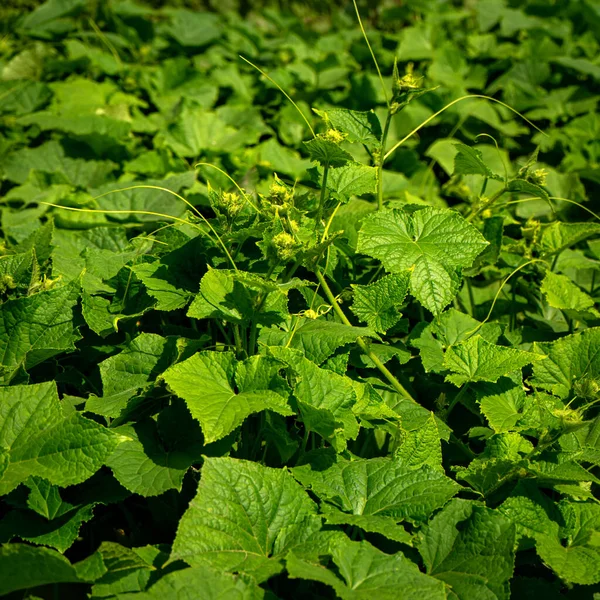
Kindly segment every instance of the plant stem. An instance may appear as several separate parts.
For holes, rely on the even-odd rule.
[[[235,342],[236,352],[239,358],[243,353],[243,345],[240,330],[240,326],[236,323],[233,327],[234,338]]]
[[[388,108],[388,111],[382,135],[380,153],[377,166],[377,192],[378,210],[383,209],[383,172],[385,149],[388,134],[393,114]]]
[[[469,386],[468,382],[466,385],[464,385],[454,397],[447,409],[446,414],[446,420],[456,405],[462,398],[465,394]]]
[[[502,187],[497,193],[493,195],[480,205],[478,209],[473,212],[465,219],[469,222],[473,221],[479,214],[488,208],[506,192],[506,187]]]
[[[315,230],[321,223],[323,216],[325,202],[327,179],[328,179],[329,165],[327,162],[324,167],[323,177],[322,182],[320,196],[319,205],[316,219]]]
[[[381,361],[370,349],[368,345],[363,338],[359,337],[357,343],[365,355],[374,363],[377,368],[384,376],[396,391],[403,396],[418,404],[412,396]],[[320,284],[335,312],[345,325],[352,326],[350,322],[339,305],[325,278],[317,266],[315,273]]]

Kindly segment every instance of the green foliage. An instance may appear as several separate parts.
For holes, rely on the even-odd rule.
[[[500,600],[527,598],[590,598],[600,593],[600,311],[600,218],[591,200],[598,196],[598,11],[589,1],[539,2],[358,2],[359,25],[353,3],[328,3],[327,19],[308,2],[166,2],[50,0],[10,2],[0,10],[0,594],[10,598],[209,599]]]

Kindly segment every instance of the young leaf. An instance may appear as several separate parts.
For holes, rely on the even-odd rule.
[[[403,302],[408,289],[409,273],[389,274],[370,285],[353,285],[354,295],[351,309],[355,315],[379,333],[384,333],[399,322],[401,315],[398,308]]]
[[[329,108],[325,110],[313,109],[321,118],[335,129],[348,135],[348,141],[362,144],[372,149],[377,147],[380,143],[382,132],[381,125],[377,116],[373,111],[356,111],[348,109],[338,108]]]
[[[481,175],[487,178],[501,180],[502,178],[491,171],[484,162],[482,153],[476,149],[460,143],[455,143],[454,146],[458,151],[454,159],[454,174],[475,175]]]
[[[554,255],[591,236],[600,234],[600,224],[595,222],[583,223],[567,223],[556,221],[545,227],[542,233],[540,244],[542,250],[544,254],[549,256]]]
[[[183,560],[193,567],[208,566],[220,572],[237,572],[252,575],[259,583],[282,570],[281,560],[291,548],[320,527],[320,520],[316,515],[316,506],[299,484],[295,482],[286,470],[268,468],[256,463],[228,458],[207,458],[204,463],[198,491],[181,520],[173,546],[171,560]]]
[[[170,388],[186,402],[193,417],[200,422],[206,443],[214,442],[224,437],[236,428],[251,414],[265,410],[271,410],[283,415],[290,415],[294,413],[283,397],[274,391],[262,388],[254,389],[252,385],[247,386],[238,386],[238,392],[234,388],[234,378],[236,370],[236,359],[232,353],[212,352],[208,351],[195,354],[190,358],[167,369],[162,376]],[[247,360],[252,361],[268,361],[269,359],[257,356]]]
[[[312,160],[319,163],[322,167],[342,167],[349,162],[353,162],[353,157],[348,152],[344,150],[336,143],[321,137],[316,137],[309,141],[304,143],[311,159]]]
[[[554,273],[548,269],[541,285],[541,290],[546,297],[548,304],[553,307],[569,312],[578,313],[589,313],[590,317],[600,318],[600,313],[594,308],[595,304],[594,300],[571,281],[567,276]]]

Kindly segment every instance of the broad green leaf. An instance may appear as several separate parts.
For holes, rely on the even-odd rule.
[[[437,422],[433,413],[431,413],[429,418],[423,426],[416,430],[403,432],[401,445],[395,452],[394,457],[405,465],[412,468],[417,469],[425,465],[437,470],[443,472],[442,461],[442,453],[440,433]]]
[[[7,448],[9,455],[9,463],[0,481],[0,493],[6,494],[32,475],[43,477],[56,485],[64,486],[82,482],[93,475],[103,464],[119,442],[123,441],[122,437],[75,412],[66,413],[61,406],[54,383],[41,383],[30,385],[19,385],[0,389],[0,447]]]
[[[1,318],[0,323],[0,349],[3,380],[8,383],[20,367],[28,369],[52,357],[69,350],[74,350],[74,344],[79,338],[72,321],[73,317],[72,310],[76,303],[79,295],[79,286],[76,281],[65,286],[31,295],[9,300],[0,307]]]
[[[126,594],[119,594],[119,600],[163,600],[167,599],[188,600],[196,600],[200,597],[204,600],[261,600],[264,596],[264,591],[256,583],[238,576],[218,572],[205,566],[197,566],[193,568],[183,569],[164,575],[145,592]]]
[[[276,357],[288,364],[296,379],[293,390],[295,398],[297,399],[300,416],[306,429],[317,433],[326,439],[339,452],[345,450],[347,439],[355,439],[359,431],[359,426],[353,408],[357,401],[356,393],[352,382],[348,379],[331,371],[319,367],[309,360],[303,357],[296,351],[286,348],[270,347],[269,351]]]
[[[359,337],[377,337],[375,331],[369,327],[357,327],[323,319],[306,319],[297,320],[298,325],[292,325],[288,331],[272,328],[263,328],[258,341],[266,346],[273,346],[280,345],[301,350],[306,358],[319,365],[335,352],[339,347],[356,342]]]
[[[328,140],[323,137],[316,137],[311,140],[304,143],[310,157],[314,162],[318,162],[323,167],[342,167],[348,163],[353,161],[353,157],[336,143]]]
[[[561,518],[560,512],[551,499],[540,491],[533,482],[520,481],[508,497],[497,509],[515,523],[518,535],[536,539],[540,536],[558,537]]]
[[[489,244],[477,230],[455,211],[427,207],[410,214],[397,210],[379,212],[365,219],[359,235],[358,251],[380,260],[385,268],[393,274],[412,269],[410,285],[411,291],[425,306],[437,315],[444,309],[457,292],[460,279],[457,270],[471,266],[475,258]]]
[[[493,173],[485,163],[481,152],[476,149],[460,143],[455,143],[454,146],[458,151],[454,158],[454,174],[467,175],[481,175],[488,178],[501,180],[501,177]]]
[[[552,271],[548,270],[541,284],[541,290],[544,294],[549,305],[555,308],[576,313],[584,313],[588,312],[592,317],[600,318],[600,313],[594,308],[595,304],[593,298],[583,291],[570,280],[568,276],[553,273]]]
[[[502,377],[495,383],[484,383],[474,386],[482,413],[486,418],[491,428],[497,433],[514,430],[523,416],[526,403],[526,396],[520,375],[512,378]]]
[[[176,349],[167,339],[155,334],[143,333],[126,344],[119,353],[106,359],[98,365],[102,379],[103,393],[102,397],[90,397],[86,403],[86,410],[109,417],[117,417],[126,406],[128,401],[142,390],[150,388],[156,378],[176,357]]]
[[[450,598],[462,600],[508,600],[510,596],[509,581],[513,575],[514,561],[515,527],[512,522],[500,513],[468,501],[454,499],[421,530],[417,546],[421,554],[428,574],[441,580],[451,587]]]
[[[315,505],[300,485],[296,483],[286,470],[268,468],[256,463],[228,458],[205,458],[198,491],[181,520],[173,546],[171,560],[183,560],[193,567],[208,566],[220,572],[238,572],[252,575],[259,583],[282,570],[281,560],[293,546],[320,527]]]
[[[348,525],[357,527],[367,532],[380,534],[389,539],[397,542],[412,545],[412,537],[399,522],[397,518],[375,515],[356,515],[347,513],[340,510],[335,507],[327,505],[323,505],[321,509],[327,524],[340,525]]]
[[[80,529],[83,523],[93,518],[93,505],[86,505],[75,507],[67,503],[62,503],[64,512],[50,520],[44,518],[30,511],[18,510],[11,510],[0,522],[0,540],[7,541],[17,538],[34,544],[52,547],[60,552],[64,552],[71,547],[79,535]]]
[[[553,535],[553,532],[546,532],[546,535],[539,535],[537,539],[536,550],[543,561],[562,579],[567,582],[585,585],[597,584],[600,580],[600,550],[598,541],[600,537],[600,507],[595,503],[560,503],[561,512],[565,523],[559,535]]]
[[[357,111],[341,108],[330,108],[323,110],[313,109],[321,118],[335,129],[344,133],[348,136],[348,141],[360,143],[370,148],[376,148],[380,143],[382,133],[381,129],[381,125],[375,113],[371,111]]]
[[[272,289],[267,280],[255,275],[227,270],[210,269],[203,277],[200,283],[200,290],[192,302],[187,312],[188,316],[199,319],[210,318],[218,318],[235,323],[247,323],[254,319],[262,325],[269,326],[283,321],[287,315],[287,295],[278,288]],[[261,303],[262,295],[266,297]]]
[[[126,488],[132,492],[146,497],[159,495],[170,489],[181,490],[183,479],[190,465],[200,457],[200,442],[196,446],[195,451],[190,446],[191,453],[179,450],[170,451],[165,446],[159,435],[156,424],[152,419],[146,419],[133,424],[115,428],[115,432],[131,439],[120,444],[106,462],[112,470],[117,480]]]
[[[552,343],[534,343],[534,350],[547,356],[545,360],[538,362],[534,365],[534,377],[532,381],[535,386],[546,390],[562,398],[567,398],[575,385],[579,386],[597,379],[600,374],[600,328],[590,328],[578,333],[564,337]]]
[[[160,221],[173,222],[167,216],[184,217],[187,207],[184,202],[174,194],[185,194],[184,189],[193,186],[195,179],[195,175],[192,171],[171,176],[163,180],[156,180],[148,179],[141,181],[132,181],[104,184],[93,191],[94,196],[99,196],[96,201],[99,209],[125,211],[121,214],[115,213],[110,215],[111,219],[124,222],[153,222]],[[127,213],[127,211],[147,211],[156,214],[149,214]]]
[[[155,307],[157,310],[170,311],[182,308],[186,305],[193,296],[192,291],[185,289],[178,280],[174,278],[167,266],[159,261],[149,263],[143,263],[134,265],[132,269],[135,274],[142,282],[146,288],[148,294],[157,300]]]
[[[101,467],[122,438],[118,435],[93,421],[85,418],[76,412],[66,413],[60,404],[55,383],[30,384],[0,388],[0,447],[7,448],[10,462],[0,480],[0,495],[8,493],[31,475],[42,477],[56,485],[65,486],[83,482]]]
[[[327,180],[327,187],[332,193],[333,197],[343,202],[347,202],[352,196],[360,196],[364,194],[375,193],[377,186],[377,169],[372,167],[353,162],[341,167],[330,169]],[[322,173],[322,168],[318,170]]]
[[[388,275],[369,285],[353,285],[354,294],[351,309],[355,315],[379,333],[384,333],[399,322],[401,315],[398,309],[404,301],[408,288],[409,278],[408,273]]]
[[[178,9],[169,9],[165,11],[170,17],[170,23],[164,26],[164,32],[169,34],[180,44],[185,47],[198,47],[203,46],[222,36],[221,18],[218,15],[207,12],[193,12],[188,10]]]
[[[391,517],[416,523],[424,521],[438,508],[444,505],[460,489],[458,485],[437,470],[425,465],[418,468],[404,463],[401,458],[379,458],[348,460],[330,455],[315,455],[308,464],[296,467],[292,470],[293,474],[305,487],[309,487],[322,501],[331,503],[341,511],[355,515],[365,515]]]
[[[6,177],[11,181],[22,184],[26,182],[31,171],[35,170],[50,174],[54,177],[56,183],[64,183],[84,188],[103,184],[116,168],[116,164],[110,161],[95,161],[68,157],[58,141],[50,141],[35,148],[24,148],[10,154],[5,158],[3,167]]]
[[[492,343],[496,342],[501,333],[501,329],[498,324],[490,323],[483,324],[472,317],[453,308],[450,308],[424,327],[413,329],[409,343],[419,349],[420,354],[424,369],[428,372],[440,373],[444,371],[444,350],[463,341],[472,333],[477,330],[485,340]]]
[[[286,566],[290,577],[319,581],[334,588],[338,597],[344,600],[370,600],[377,597],[383,600],[397,600],[400,596],[404,600],[443,600],[447,598],[446,587],[443,583],[420,572],[417,566],[401,553],[389,555],[382,552],[366,541],[356,542],[345,539],[336,543],[330,552],[339,577],[332,569],[327,569],[320,564],[304,560],[292,553],[287,559]]]
[[[457,345],[449,347],[444,358],[444,366],[454,373],[447,376],[446,380],[457,386],[470,382],[482,381],[497,382],[499,378],[518,371],[523,367],[534,362],[540,361],[544,358],[542,355],[492,344],[486,341],[479,335],[475,335]]]
[[[71,583],[80,581],[75,569],[65,557],[57,551],[46,548],[35,547],[24,544],[13,543],[0,546],[0,595],[4,595],[15,591],[24,590],[42,585],[67,582]]]
[[[600,224],[595,222],[581,223],[567,223],[555,221],[543,229],[540,244],[542,250],[545,255],[554,255],[593,235],[600,235]]]
[[[234,378],[236,371],[236,359],[232,353],[212,352],[202,352],[194,355],[188,359],[169,368],[162,376],[171,389],[180,397],[185,400],[193,417],[200,422],[206,443],[211,443],[224,437],[236,428],[251,414],[265,410],[271,410],[283,415],[294,414],[284,398],[274,391],[264,388],[255,388],[251,385],[234,387]],[[269,359],[256,356],[247,361],[268,361]]]

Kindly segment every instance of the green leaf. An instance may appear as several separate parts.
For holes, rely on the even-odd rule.
[[[132,492],[146,497],[159,495],[170,489],[181,490],[183,479],[188,469],[200,455],[200,442],[197,445],[195,454],[179,450],[171,451],[165,448],[158,431],[156,423],[151,419],[146,419],[133,424],[115,428],[115,432],[130,439],[120,444],[109,458],[107,464],[112,470],[117,480],[126,488]]]
[[[317,162],[323,167],[342,167],[349,162],[353,162],[353,157],[336,143],[320,137],[316,137],[311,140],[304,143],[312,161]]]
[[[408,273],[388,275],[369,285],[353,285],[354,294],[351,309],[357,317],[379,333],[384,333],[399,322],[401,315],[398,309],[402,304],[408,291],[409,277]]]
[[[171,18],[170,24],[164,27],[164,31],[173,37],[182,46],[191,48],[203,46],[221,37],[222,33],[221,20],[218,15],[207,12],[193,12],[188,10],[178,9],[169,9],[165,11]]]
[[[0,352],[4,383],[8,383],[20,367],[28,369],[50,358],[68,350],[74,350],[74,342],[80,338],[73,326],[73,309],[79,296],[79,286],[77,281],[59,288],[7,301],[0,308]]]
[[[197,493],[181,520],[173,546],[171,560],[183,560],[193,567],[208,566],[218,571],[247,573],[260,582],[283,570],[281,560],[292,547],[320,527],[315,505],[300,485],[296,483],[286,470],[268,468],[256,463],[228,458],[206,458],[202,470],[202,475]]]
[[[234,379],[236,372],[236,358],[231,352],[201,352],[180,363],[172,366],[162,376],[171,389],[186,402],[193,417],[200,422],[206,443],[211,443],[224,437],[236,428],[251,414],[265,410],[271,410],[283,415],[290,415],[294,413],[284,398],[276,392],[262,387],[254,388],[251,381],[243,386],[238,383],[238,392],[234,388]],[[269,363],[268,358],[256,356],[249,359],[244,364],[259,362]]]
[[[411,293],[431,311],[438,315],[452,299],[458,290],[460,278],[456,272],[461,268],[471,266],[477,255],[489,244],[477,230],[455,211],[431,208],[426,208],[410,214],[396,210],[380,212],[366,218],[359,234],[358,251],[380,260],[385,268],[392,273],[413,270],[410,283]]]
[[[562,251],[591,236],[600,234],[600,224],[592,222],[586,223],[566,223],[556,221],[544,228],[541,236],[540,245],[542,250],[545,255],[553,255]]]
[[[460,143],[455,143],[454,146],[458,151],[454,158],[454,175],[481,175],[487,178],[501,180],[502,178],[491,171],[484,162],[482,153],[478,150]]]
[[[75,569],[67,559],[55,550],[35,547],[23,544],[5,544],[0,547],[0,596],[19,590],[26,590],[37,586],[56,583],[72,583],[80,581]]]
[[[319,581],[334,588],[338,597],[344,600],[370,600],[376,597],[382,600],[398,600],[400,589],[402,600],[420,600],[424,598],[435,600],[443,600],[447,597],[445,584],[420,572],[417,566],[401,553],[390,555],[382,552],[367,542],[353,542],[347,539],[337,541],[330,552],[339,577],[332,569],[327,569],[320,564],[306,561],[292,553],[287,559],[286,566],[290,577]]]
[[[335,507],[327,505],[323,505],[321,509],[327,523],[333,525],[348,525],[357,527],[367,532],[380,534],[389,539],[403,544],[412,545],[412,536],[399,523],[397,518],[375,515],[356,515],[347,513],[340,510]]]
[[[570,312],[579,313],[589,313],[591,317],[600,318],[600,313],[594,308],[595,304],[594,299],[584,292],[570,280],[567,276],[554,273],[548,269],[541,285],[541,290],[546,297],[548,304],[553,307]]]
[[[349,163],[344,166],[330,169],[328,174],[327,187],[332,193],[333,197],[343,202],[347,202],[352,196],[359,196],[371,193],[375,193],[377,188],[377,171],[376,167],[367,166],[357,163]],[[322,172],[321,168],[318,172]]]
[[[322,436],[339,452],[345,450],[347,439],[355,439],[359,431],[359,426],[355,415],[352,409],[357,400],[353,384],[350,380],[327,369],[320,368],[309,360],[303,357],[296,351],[286,348],[270,347],[269,352],[287,363],[295,376],[294,395],[298,402],[298,408],[305,428]]]
[[[488,342],[495,343],[502,332],[499,325],[494,323],[487,323],[483,324],[472,317],[453,308],[450,308],[424,327],[413,329],[409,344],[419,349],[420,354],[424,369],[428,372],[440,373],[444,371],[444,350],[461,342],[478,329],[481,336]]]
[[[600,327],[587,329],[572,335],[566,336],[552,343],[534,343],[534,351],[547,356],[545,360],[538,362],[534,365],[534,376],[532,381],[535,386],[546,390],[562,398],[567,398],[575,385],[581,385],[587,381],[595,381],[600,375]]]
[[[126,594],[119,594],[119,600],[163,600],[167,599],[188,600],[196,600],[200,597],[204,600],[262,600],[265,592],[255,583],[247,579],[225,573],[220,573],[205,566],[197,566],[168,573],[162,577],[145,592]]]
[[[64,183],[84,188],[97,186],[104,182],[116,168],[115,163],[108,161],[97,161],[71,158],[66,155],[62,146],[56,141],[51,141],[34,148],[24,148],[8,155],[4,160],[3,166],[6,177],[11,181],[22,184],[26,182],[32,169],[56,176],[56,183]]]
[[[335,352],[339,347],[356,342],[359,337],[378,337],[374,330],[369,327],[355,327],[332,321],[328,321],[322,318],[316,319],[301,318],[296,321],[299,325],[291,327],[288,332],[273,328],[262,328],[258,341],[266,346],[282,345],[291,348],[301,350],[306,358],[319,365]]]
[[[408,467],[416,469],[426,465],[443,473],[442,460],[442,453],[440,433],[436,418],[432,412],[424,425],[416,430],[403,432],[402,441],[401,445],[395,452],[395,458]]]
[[[167,339],[155,334],[143,333],[124,345],[121,352],[102,361],[99,365],[103,389],[103,395],[99,398],[91,396],[86,403],[86,410],[109,417],[117,417],[126,406],[128,401],[142,390],[150,388],[159,373],[163,371],[176,357],[176,351],[173,344],[169,343]]]
[[[305,465],[293,468],[292,473],[305,487],[309,487],[322,501],[331,503],[341,511],[355,515],[364,515],[388,517],[417,523],[425,520],[438,508],[442,506],[457,493],[460,487],[438,470],[425,465],[418,468],[408,465],[400,458],[380,458],[348,460],[338,457],[317,454]]]
[[[377,116],[373,111],[356,111],[348,109],[338,108],[330,108],[325,110],[321,110],[313,109],[324,121],[337,130],[347,135],[348,141],[362,144],[372,149],[379,146],[382,134],[381,125]]]
[[[520,375],[512,378],[502,377],[495,383],[485,383],[474,386],[482,413],[486,418],[491,428],[497,433],[510,431],[515,429],[519,420],[523,417],[526,404],[526,396]]]
[[[529,181],[522,179],[514,179],[507,184],[506,188],[507,192],[526,194],[529,196],[533,196],[549,202],[549,193],[542,187]]]
[[[210,318],[219,318],[235,323],[247,323],[253,320],[262,325],[269,326],[283,321],[288,314],[286,293],[278,288],[270,288],[268,282],[259,276],[235,271],[211,269],[203,276],[200,285],[200,291],[191,304],[187,312],[188,316],[199,319]],[[265,295],[264,301],[260,302],[261,295]]]
[[[597,584],[600,580],[600,550],[598,542],[600,538],[600,507],[594,503],[561,503],[560,508],[565,524],[560,535],[552,535],[552,531],[538,537],[536,547],[538,553],[542,560],[562,579],[567,582],[585,585]]]
[[[526,365],[542,360],[543,356],[537,354],[492,344],[486,341],[479,335],[475,335],[457,345],[449,347],[444,358],[444,366],[454,373],[445,379],[457,386],[470,382],[482,381],[495,382],[501,377],[506,376],[519,370]]]
[[[515,527],[508,518],[497,512],[468,501],[454,499],[420,531],[418,546],[428,574],[443,581],[452,588],[452,597],[461,600],[487,599],[508,600],[510,596],[509,581],[513,574],[514,562]]]
[[[29,385],[22,385],[0,388],[0,447],[7,448],[9,455],[9,463],[0,481],[0,495],[8,493],[31,475],[42,477],[56,485],[65,486],[83,482],[101,467],[122,438],[113,432],[75,412],[66,413],[59,402],[56,386],[53,382]]]

